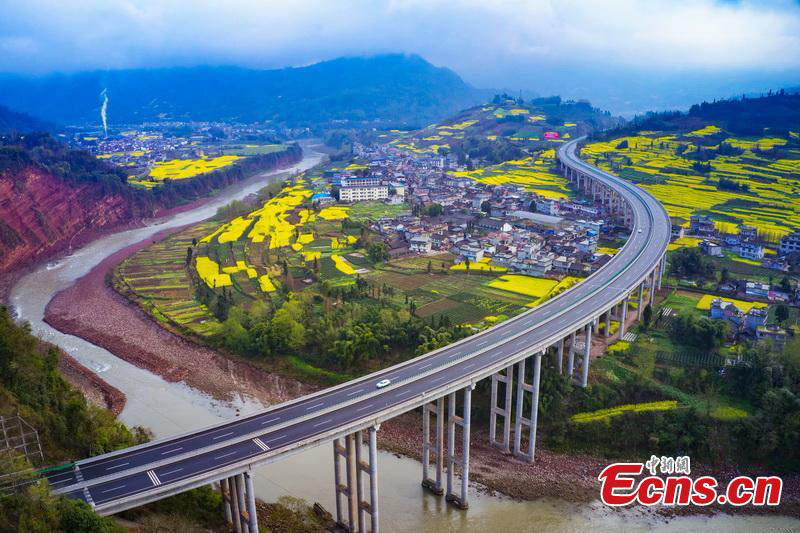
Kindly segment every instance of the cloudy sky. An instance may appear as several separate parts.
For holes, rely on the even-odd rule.
[[[0,0],[0,72],[36,74],[82,70],[205,64],[230,64],[268,68],[307,64],[344,55],[368,55],[387,52],[416,52],[435,64],[450,67],[475,85],[600,98],[619,93],[619,85],[631,82],[637,90],[687,91],[682,85],[708,84],[708,91],[728,90],[730,94],[779,86],[800,85],[800,3],[796,0],[765,1],[659,0],[159,0]]]

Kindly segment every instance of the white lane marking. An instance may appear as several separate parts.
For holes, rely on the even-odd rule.
[[[370,404],[363,406],[355,410],[358,412],[365,410],[373,406],[373,404]]]
[[[477,342],[477,347],[481,347],[487,344],[488,342],[488,340],[485,340],[478,343]]]
[[[358,389],[358,390],[347,393],[347,396],[352,396],[359,393],[363,391],[365,389]]]
[[[266,424],[280,420],[280,417],[277,417],[270,419],[261,423],[261,425],[266,425]]]
[[[514,344],[514,346],[520,346],[528,343],[529,342],[525,339],[521,340]]]
[[[327,419],[313,425],[313,427],[318,427],[332,421],[332,419]]]
[[[280,435],[280,436],[264,441],[264,442],[268,444],[274,442],[284,439],[288,435]]]
[[[432,366],[432,363],[428,363],[428,364],[422,366],[417,369],[421,370],[425,370],[424,369],[429,367]]]
[[[183,470],[183,468],[179,468],[166,472],[162,473],[163,476],[165,476],[173,474]]]
[[[237,453],[237,451],[233,451],[226,454],[224,454],[220,456],[215,457],[215,459],[222,459],[229,456],[233,455]]]
[[[407,390],[402,391],[395,395],[395,397],[400,397],[411,393],[412,391],[409,389],[405,389]]]
[[[127,486],[123,484],[123,485],[109,489],[101,491],[101,493],[106,493],[116,491],[122,489],[126,487]]]
[[[120,468],[130,464],[129,462],[124,462],[126,463],[121,463],[116,465],[107,467],[106,470],[110,470]]]
[[[148,469],[147,474],[154,486],[157,486],[161,484],[160,480],[153,470],[149,470]]]
[[[161,455],[163,455],[176,452],[181,450],[184,448],[180,447],[177,447],[179,448],[176,448],[162,452]]]
[[[460,355],[462,354],[460,352],[456,352],[456,353],[451,354],[453,355],[448,356],[448,358],[452,358]]]
[[[306,410],[310,410],[315,408],[320,407],[324,405],[324,402],[319,402],[321,403],[317,404],[307,407]]]
[[[465,365],[464,368],[467,369],[472,367],[475,366],[475,363],[470,363],[469,365]]]
[[[211,440],[215,440],[223,438],[234,434],[234,432],[232,431],[227,433],[211,438],[213,439]]]
[[[258,438],[254,438],[253,441],[256,445],[264,451],[269,451],[270,448],[262,441]]]
[[[433,383],[440,381],[446,378],[444,377],[446,376],[441,376],[437,378],[436,378],[430,381]]]

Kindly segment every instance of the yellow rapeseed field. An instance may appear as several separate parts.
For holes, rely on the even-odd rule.
[[[663,401],[634,404],[627,404],[611,408],[576,414],[571,417],[571,421],[575,423],[587,423],[606,420],[612,417],[632,412],[663,411],[672,410],[678,408],[678,402],[673,400]]]
[[[733,303],[742,312],[748,312],[753,308],[762,309],[767,307],[767,304],[759,302],[750,302],[729,298],[723,298],[713,295],[704,295],[698,302],[696,305],[696,309],[706,311],[710,310],[712,302],[716,299],[720,299],[726,302]]]
[[[239,156],[221,156],[216,158],[206,159],[184,160],[174,160],[163,162],[157,162],[150,171],[149,177],[157,181],[162,181],[166,179],[178,180],[190,178],[195,176],[213,171],[230,165],[240,158]]]

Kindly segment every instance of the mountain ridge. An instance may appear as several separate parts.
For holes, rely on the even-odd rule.
[[[417,55],[387,54],[370,57],[344,57],[303,67],[263,70],[231,66],[206,66],[83,72],[72,74],[57,74],[36,78],[0,74],[0,104],[59,123],[99,123],[100,92],[107,88],[109,124],[155,120],[218,120],[252,122],[269,120],[294,126],[344,122],[423,125],[478,103],[492,92],[473,88],[450,69],[434,66]]]

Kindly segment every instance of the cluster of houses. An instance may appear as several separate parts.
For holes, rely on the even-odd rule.
[[[711,319],[724,320],[730,325],[731,337],[735,337],[743,335],[758,340],[768,340],[782,346],[786,341],[789,333],[777,324],[767,324],[768,313],[766,308],[753,308],[746,312],[739,309],[735,303],[719,299],[713,300],[708,314]]]
[[[388,203],[408,202],[410,211],[394,217],[372,221],[371,229],[384,237],[390,256],[450,252],[457,256],[456,262],[480,262],[535,276],[558,275],[586,276],[603,265],[611,258],[610,253],[598,253],[598,241],[601,235],[612,236],[625,230],[605,222],[603,218],[608,215],[602,207],[573,201],[544,198],[513,184],[489,186],[447,172],[459,169],[454,158],[435,154],[415,154],[398,150],[391,146],[354,144],[354,155],[368,163],[353,168],[328,172],[326,177],[331,189],[331,197],[343,202],[382,200]],[[433,204],[442,207],[432,214],[429,209]]]
[[[783,272],[788,272],[790,268],[785,256],[800,250],[800,233],[787,236],[782,239],[777,255],[768,254],[767,249],[761,242],[755,227],[744,225],[738,225],[738,234],[720,234],[716,228],[716,222],[708,216],[691,216],[688,232],[689,235],[703,239],[698,245],[702,252],[710,256],[723,256],[726,251],[749,261],[758,261],[762,267]],[[684,237],[686,232],[681,220],[673,220],[672,229],[672,236],[676,239]]]

